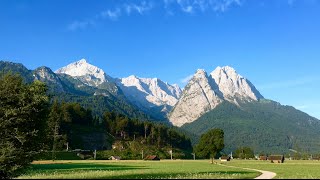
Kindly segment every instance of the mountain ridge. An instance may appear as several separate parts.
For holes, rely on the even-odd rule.
[[[20,73],[27,83],[36,80],[44,81],[49,86],[49,93],[59,100],[67,102],[78,102],[86,108],[92,109],[93,114],[101,117],[105,111],[115,111],[133,118],[138,118],[144,120],[158,121],[173,125],[190,135],[198,137],[192,137],[194,145],[201,134],[212,128],[221,128],[225,131],[226,137],[226,150],[231,151],[240,146],[249,146],[258,151],[266,150],[272,152],[277,152],[281,153],[285,152],[289,149],[295,149],[299,148],[308,151],[315,151],[320,149],[320,145],[316,140],[320,138],[320,121],[299,110],[289,106],[283,106],[279,103],[274,101],[265,99],[250,81],[237,73],[232,67],[219,67],[209,74],[204,70],[200,69],[196,71],[193,77],[182,91],[174,85],[170,85],[157,78],[140,78],[136,76],[130,76],[126,87],[122,87],[122,81],[127,78],[113,78],[98,85],[94,83],[90,85],[87,84],[90,79],[74,77],[64,73],[55,73],[48,67],[40,67],[34,70],[29,70],[21,64],[4,61],[0,61],[0,72],[7,72]],[[139,105],[134,100],[137,96],[128,97],[125,88],[132,88],[143,95],[141,99],[150,104],[144,107]],[[168,104],[164,100],[170,95],[177,99],[176,103],[173,101]],[[154,102],[149,102],[147,98],[148,94],[151,98],[155,98]],[[172,117],[176,118],[176,121],[172,121]],[[115,94],[114,88],[118,89]],[[174,107],[169,106],[175,103]],[[169,119],[165,119],[168,114]]]
[[[228,101],[237,105],[239,105],[239,101],[258,101],[264,98],[251,82],[236,72],[232,67],[228,66],[221,67],[219,65],[209,76],[206,71],[202,69],[198,69],[193,76],[193,78],[189,81],[182,94],[178,102],[169,116],[169,119],[172,124],[180,127],[186,123],[190,123],[196,120],[200,117],[205,113],[213,109],[217,106],[224,101]]]

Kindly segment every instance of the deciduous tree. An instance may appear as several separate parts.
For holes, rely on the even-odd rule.
[[[202,135],[199,144],[196,146],[195,151],[195,152],[199,157],[204,158],[211,158],[213,163],[213,160],[217,154],[218,153],[224,148],[224,134],[223,130],[219,129],[213,129],[211,130],[210,130],[206,133]]]

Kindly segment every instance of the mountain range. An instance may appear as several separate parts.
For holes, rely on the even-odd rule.
[[[200,117],[205,113],[216,108],[220,104],[225,101],[230,102],[239,106],[239,101],[248,101],[246,102],[258,101],[264,98],[258,91],[250,81],[240,75],[231,67],[226,66],[224,67],[217,67],[209,76],[205,71],[201,69],[197,70],[193,77],[185,88],[178,102],[171,113],[170,112],[169,118],[173,125],[177,126],[181,126],[187,123],[192,123]]]
[[[37,80],[43,81],[48,85],[50,94],[59,99],[70,102],[78,102],[85,107],[90,108],[95,115],[101,117],[105,110],[114,111],[139,119],[163,122],[179,127],[183,131],[191,135],[195,144],[201,135],[212,128],[222,128],[225,133],[226,151],[232,151],[241,146],[248,146],[257,151],[285,153],[292,149],[299,151],[310,152],[320,151],[320,144],[318,140],[320,136],[320,121],[290,106],[284,106],[277,102],[265,99],[253,84],[247,79],[239,74],[230,66],[218,67],[209,74],[204,70],[198,69],[183,90],[176,84],[171,85],[157,78],[142,78],[134,75],[123,78],[113,78],[101,69],[88,63],[85,58],[54,71],[47,67],[40,67],[34,70],[29,70],[20,64],[0,60],[0,71],[19,73],[23,76],[26,82]]]

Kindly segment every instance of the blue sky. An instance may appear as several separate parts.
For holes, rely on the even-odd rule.
[[[272,99],[286,105],[291,105],[320,119],[320,95],[317,90],[320,86],[320,0],[89,0],[79,0],[75,1],[65,0],[0,0],[0,59],[23,63],[27,68],[32,69],[44,65],[55,70],[72,62],[85,58],[92,64],[101,68],[112,77],[126,77],[133,74],[142,77],[157,77],[172,84],[177,83],[182,87],[186,84],[183,80],[194,73],[199,67],[210,73],[218,66],[228,65],[233,67],[242,75],[248,78],[266,98]]]

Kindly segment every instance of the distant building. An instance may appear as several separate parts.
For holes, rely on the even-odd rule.
[[[111,160],[116,160],[117,161],[121,160],[121,157],[117,156],[112,156],[108,159]]]
[[[312,157],[311,160],[316,161],[320,161],[320,157]]]
[[[221,162],[226,162],[231,161],[231,157],[229,156],[223,156],[220,158]]]
[[[272,155],[268,157],[268,161],[269,160],[273,163],[284,163],[285,159],[286,158],[282,155]]]
[[[155,155],[150,155],[152,156],[148,156],[144,159],[146,160],[151,161],[160,161],[160,158],[159,157]]]
[[[268,159],[268,157],[266,156],[261,156],[260,155],[259,160],[263,161],[267,161]]]

